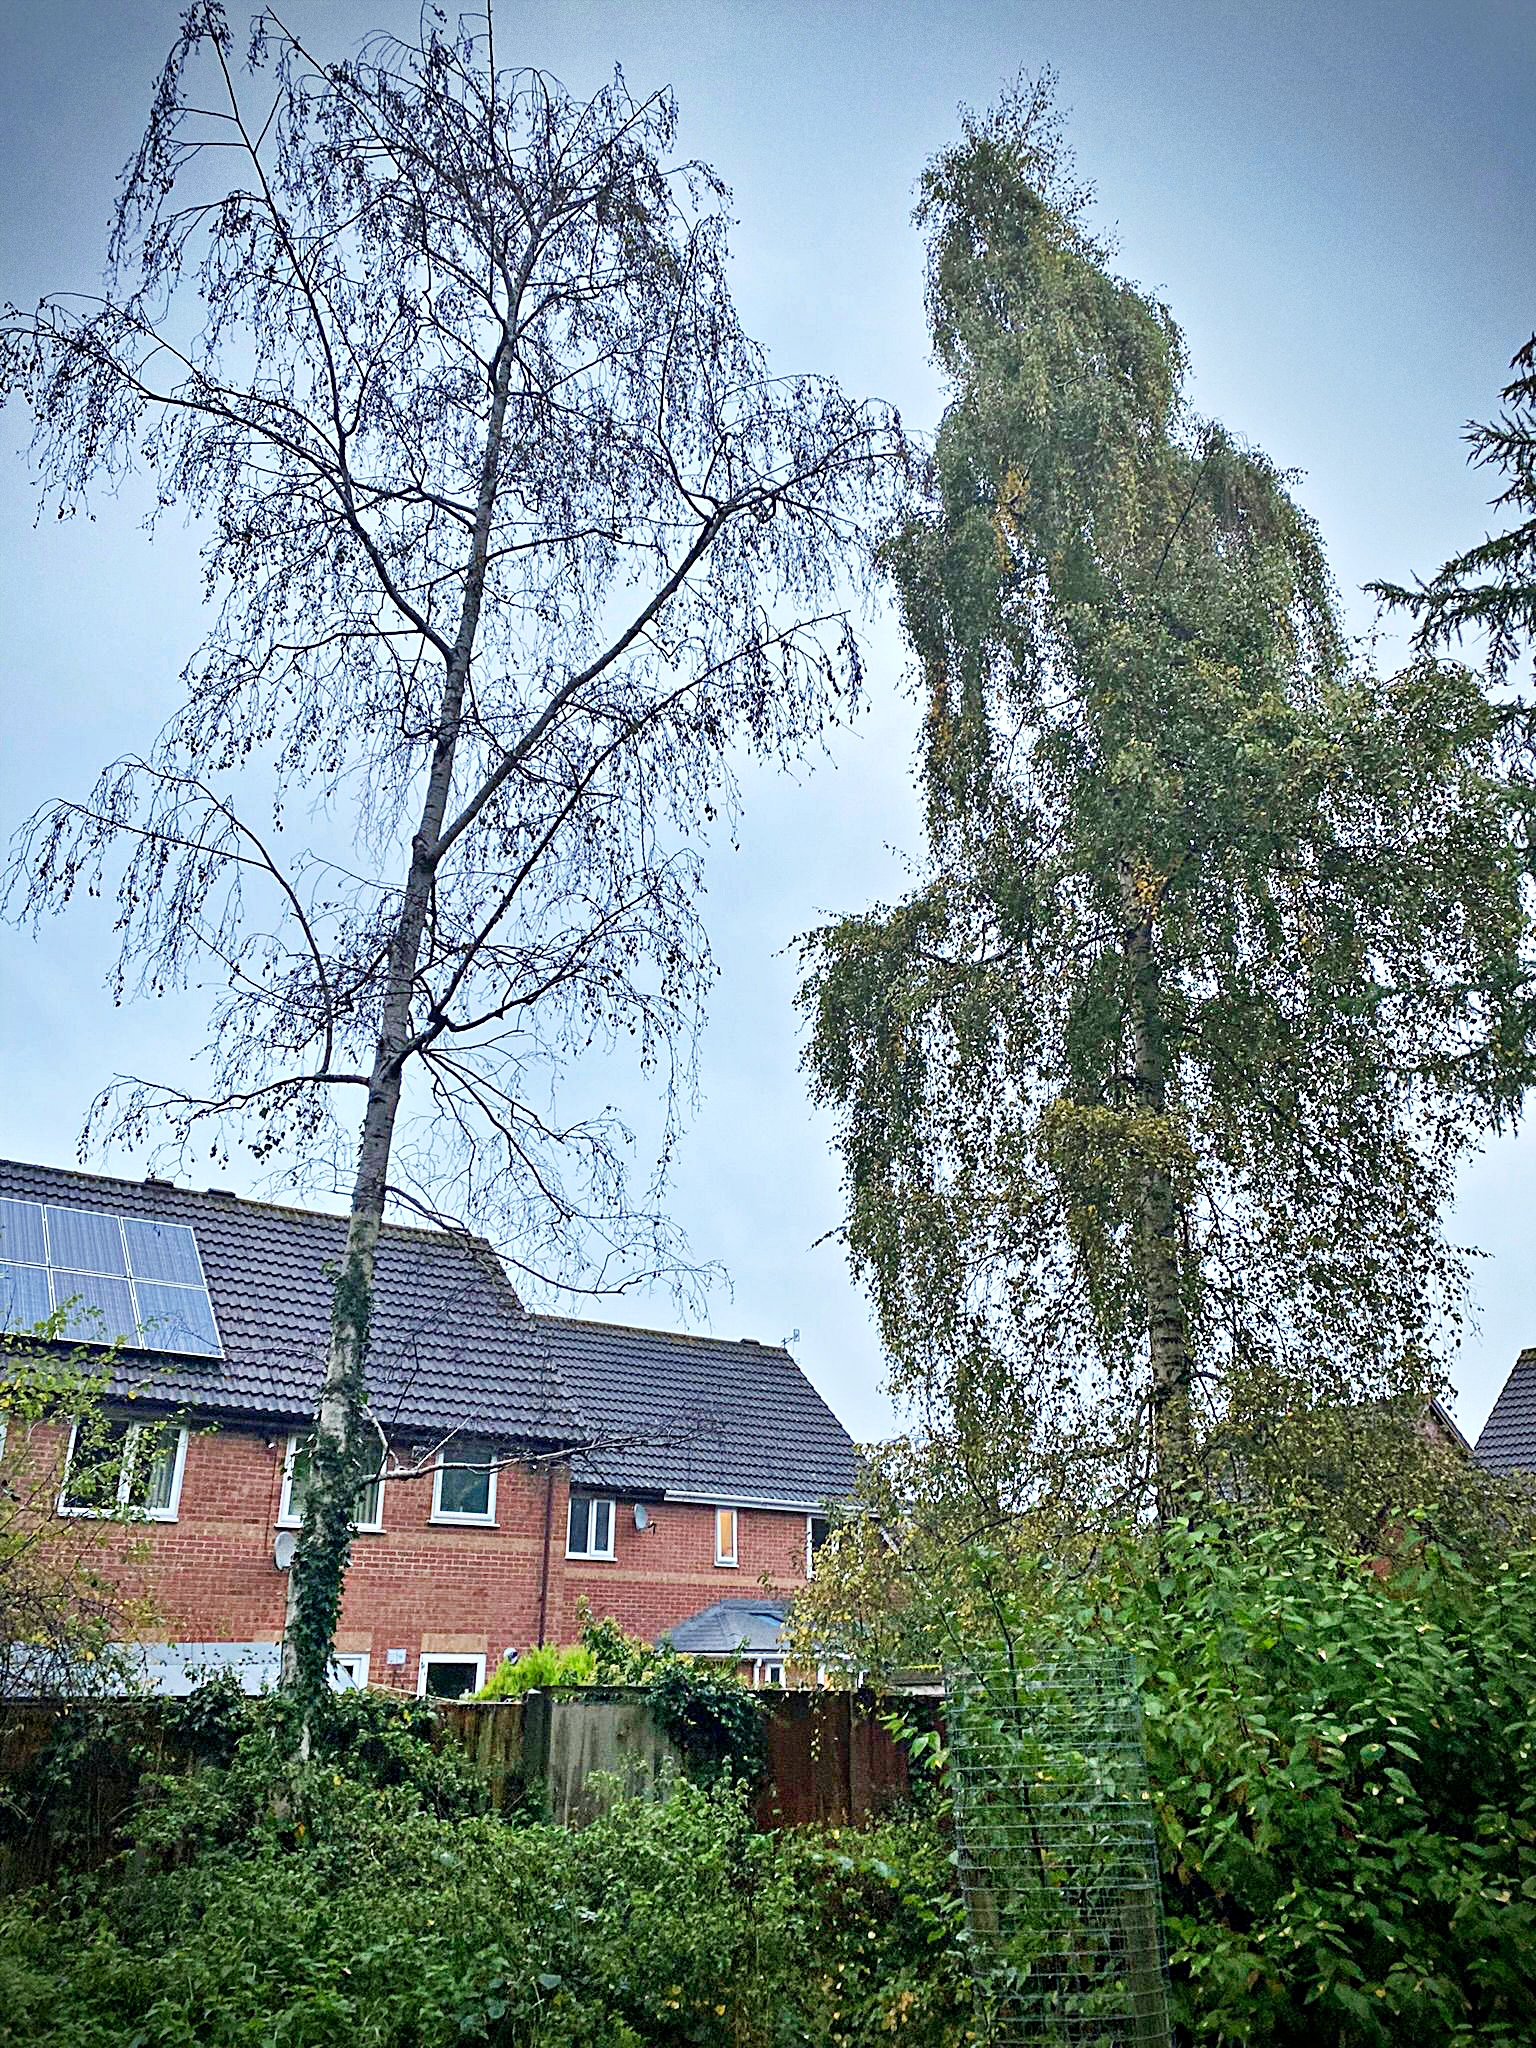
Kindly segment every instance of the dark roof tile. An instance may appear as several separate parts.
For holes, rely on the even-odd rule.
[[[1501,1474],[1518,1471],[1536,1474],[1536,1347],[1528,1347],[1519,1354],[1485,1424],[1476,1444],[1476,1456],[1488,1471]]]
[[[691,1655],[772,1654],[783,1652],[782,1630],[788,1610],[787,1601],[768,1599],[725,1599],[712,1604],[666,1631],[664,1639],[677,1650]]]
[[[574,1468],[577,1482],[625,1493],[702,1497],[745,1506],[757,1502],[809,1510],[850,1493],[856,1472],[853,1441],[786,1349],[776,1346],[552,1317],[539,1317],[558,1369],[600,1445]]]
[[[194,1230],[223,1345],[224,1357],[212,1360],[128,1352],[119,1375],[121,1390],[155,1402],[221,1417],[299,1421],[313,1413],[328,1338],[333,1268],[344,1248],[346,1221],[342,1216],[245,1200],[217,1191],[190,1191],[160,1180],[134,1181],[0,1161],[0,1196],[187,1224]],[[378,1249],[369,1378],[373,1409],[386,1430],[441,1435],[450,1431],[511,1442],[557,1445],[578,1441],[584,1433],[538,1326],[520,1303],[493,1252],[480,1240],[386,1223]]]
[[[483,1240],[386,1223],[380,1238],[369,1372],[373,1410],[388,1433],[434,1439],[452,1431],[517,1446],[595,1445],[575,1466],[576,1480],[633,1497],[681,1496],[812,1509],[852,1490],[853,1442],[783,1347],[529,1314]],[[218,1360],[128,1352],[118,1384],[145,1400],[218,1418],[293,1424],[312,1416],[328,1337],[332,1270],[344,1247],[346,1223],[341,1215],[246,1200],[226,1193],[0,1161],[0,1196],[186,1224],[194,1230],[224,1349]]]

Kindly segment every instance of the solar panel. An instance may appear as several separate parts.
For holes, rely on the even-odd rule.
[[[65,1336],[85,1341],[135,1343],[139,1333],[132,1291],[126,1278],[115,1274],[85,1273],[56,1266],[51,1269],[55,1308],[66,1309]]]
[[[0,1262],[0,1317],[5,1328],[29,1328],[50,1316],[52,1305],[47,1269],[7,1262]]]
[[[190,1228],[137,1218],[123,1218],[123,1231],[130,1269],[135,1279],[202,1288],[203,1281],[193,1233]]]
[[[220,1348],[209,1298],[204,1290],[147,1281],[134,1282],[141,1335],[152,1348],[173,1352],[218,1355]]]
[[[35,1265],[46,1265],[47,1259],[41,1207],[36,1204],[10,1199],[0,1199],[0,1259]]]
[[[57,1310],[66,1311],[64,1335],[87,1342],[123,1341],[136,1348],[186,1355],[220,1356],[221,1347],[192,1229],[184,1225],[0,1198],[0,1328],[29,1329]]]
[[[45,1211],[48,1235],[49,1264],[75,1272],[108,1275],[125,1274],[127,1269],[121,1222],[116,1216],[49,1206]]]

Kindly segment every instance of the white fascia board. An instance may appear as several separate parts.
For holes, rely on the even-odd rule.
[[[822,1515],[825,1505],[824,1500],[811,1501],[804,1499],[791,1500],[759,1497],[739,1492],[692,1493],[668,1490],[664,1497],[667,1502],[725,1508],[751,1509],[807,1515]]]

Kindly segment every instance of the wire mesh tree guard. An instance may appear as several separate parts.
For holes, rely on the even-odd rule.
[[[1132,1658],[1110,1654],[1042,1663],[1016,1663],[1006,1650],[946,1673],[948,1767],[973,1970],[993,2043],[1011,2048],[1169,2048],[1170,2018],[1158,1862]]]

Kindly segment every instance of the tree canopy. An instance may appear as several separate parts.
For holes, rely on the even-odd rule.
[[[930,165],[922,184],[931,334],[949,390],[926,498],[886,551],[925,704],[920,757],[929,853],[921,885],[906,901],[833,922],[807,940],[808,1063],[817,1096],[835,1111],[846,1170],[848,1250],[872,1289],[897,1395],[912,1398],[952,1462],[990,1469],[1012,1507],[1171,1504],[1198,1480],[1232,1485],[1296,1451],[1291,1422],[1425,1400],[1440,1379],[1464,1275],[1440,1228],[1456,1162],[1482,1133],[1516,1116],[1531,1072],[1531,913],[1504,791],[1531,763],[1475,674],[1425,656],[1387,677],[1351,658],[1318,534],[1271,461],[1188,407],[1184,342],[1167,308],[1116,274],[1088,219],[1046,82],[1017,89]]]

